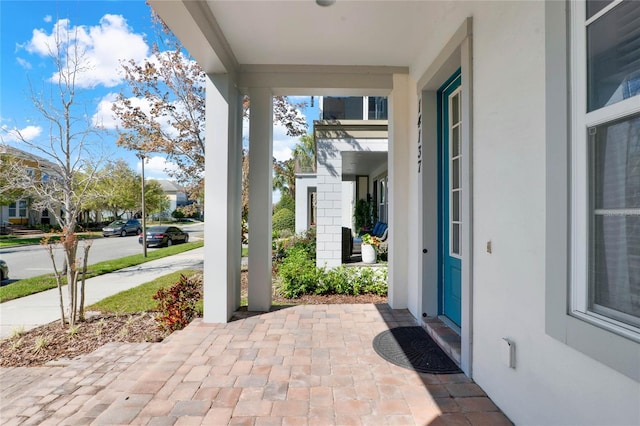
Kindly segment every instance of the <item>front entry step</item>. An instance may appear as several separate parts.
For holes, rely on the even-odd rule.
[[[440,319],[436,317],[426,317],[422,319],[422,326],[433,339],[454,362],[459,366],[461,365],[461,340],[460,335],[446,324]]]

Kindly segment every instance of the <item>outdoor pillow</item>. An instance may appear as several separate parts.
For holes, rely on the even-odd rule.
[[[371,231],[371,235],[376,236],[378,235],[379,229],[381,225],[381,222],[378,221],[374,226],[373,230]]]

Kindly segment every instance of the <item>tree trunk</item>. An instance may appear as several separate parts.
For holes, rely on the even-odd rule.
[[[63,244],[67,265],[67,281],[70,304],[69,321],[71,326],[75,325],[77,309],[77,277],[78,277],[76,261],[75,259],[77,247],[77,240],[73,231],[69,231],[74,227],[69,227],[64,229]]]
[[[87,268],[89,251],[91,247],[92,242],[85,242],[84,247],[83,263],[82,274],[82,278],[80,292],[79,315],[79,320],[84,322],[85,318],[84,315],[85,293],[85,283]]]
[[[61,317],[61,325],[64,327],[66,321],[65,317],[64,308],[64,303],[62,291],[61,274],[57,269],[55,258],[53,252],[53,245],[47,242],[45,246],[45,250],[47,250],[52,261],[54,273],[56,280],[58,292],[59,300],[59,304]]]

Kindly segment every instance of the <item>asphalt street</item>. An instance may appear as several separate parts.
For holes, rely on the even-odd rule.
[[[25,246],[17,246],[0,249],[0,259],[5,260],[9,267],[9,274],[10,280],[1,284],[6,285],[15,280],[28,278],[53,272],[52,262],[46,250],[38,244]],[[142,253],[142,247],[138,242],[138,236],[98,238],[92,240],[92,245],[89,252],[89,265],[99,262],[115,259],[135,254]],[[196,223],[188,225],[179,225],[182,229],[189,233],[191,242],[202,239],[204,223]],[[55,248],[54,252],[57,266],[61,267],[63,263],[63,254],[61,248]],[[84,242],[79,241],[79,250],[81,252]],[[151,247],[149,251],[157,250]]]

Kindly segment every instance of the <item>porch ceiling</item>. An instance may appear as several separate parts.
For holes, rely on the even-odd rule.
[[[387,163],[387,152],[367,151],[347,151],[342,153],[342,175],[346,176],[369,175]]]
[[[151,0],[150,4],[175,33],[207,72],[234,73],[242,71],[242,66],[269,65],[304,65],[386,67],[409,67],[428,37],[429,27],[423,20],[431,6],[430,2],[410,1],[360,1],[338,0],[330,7],[319,7],[314,0],[284,1],[229,1]]]

